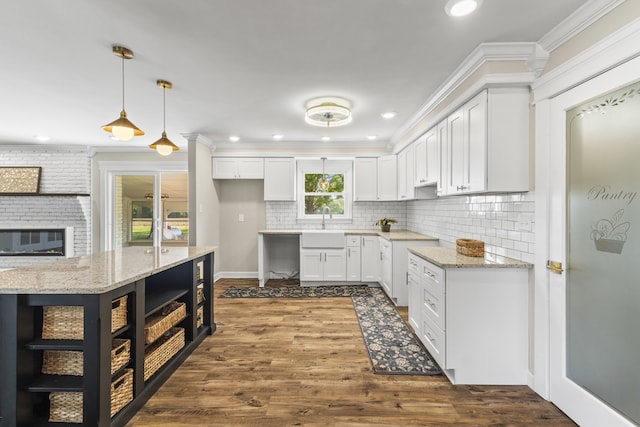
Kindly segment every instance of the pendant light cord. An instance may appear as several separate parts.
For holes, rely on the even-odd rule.
[[[163,132],[167,131],[166,130],[166,86],[163,86]]]
[[[124,112],[125,108],[125,80],[124,61],[124,57],[123,55],[121,59],[122,63],[122,109]]]

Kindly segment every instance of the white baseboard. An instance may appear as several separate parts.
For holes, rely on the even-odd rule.
[[[214,280],[224,279],[228,278],[249,279],[258,279],[258,272],[236,272],[222,271],[224,272],[219,272],[214,275]]]

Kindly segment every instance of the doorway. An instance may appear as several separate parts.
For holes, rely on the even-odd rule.
[[[549,195],[549,257],[563,264],[564,271],[559,269],[549,274],[549,344],[550,400],[582,426],[633,426],[640,422],[640,374],[637,368],[640,352],[640,334],[637,327],[637,314],[640,310],[640,287],[637,283],[640,271],[635,259],[640,251],[640,199],[636,195],[640,190],[640,175],[636,160],[640,157],[640,85],[637,81],[640,60],[636,58],[552,99],[550,105],[551,134],[549,163],[550,181],[556,183]]]
[[[101,224],[102,245],[103,251],[133,246],[188,246],[189,228],[188,195],[188,172],[183,170],[150,171],[142,170],[128,170],[120,166],[103,171],[104,208]]]

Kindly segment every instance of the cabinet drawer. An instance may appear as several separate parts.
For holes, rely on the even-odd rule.
[[[408,272],[417,276],[415,277],[421,277],[420,274],[420,264],[422,264],[422,261],[415,255],[409,252],[408,257]]]
[[[360,237],[362,236],[356,235],[346,235],[346,245],[349,247],[360,247]]]
[[[436,325],[431,319],[427,313],[423,311],[421,318],[420,338],[427,350],[442,369],[446,369],[446,345],[445,341],[446,337],[445,332]]]
[[[444,270],[428,262],[423,262],[421,266],[421,270],[420,274],[428,291],[434,295],[444,299],[443,297],[445,293],[445,274]]]
[[[421,299],[421,312],[430,317],[433,322],[442,330],[446,330],[445,323],[445,305],[444,294],[435,294],[431,292],[427,286],[422,286]]]

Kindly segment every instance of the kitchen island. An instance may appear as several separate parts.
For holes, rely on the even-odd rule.
[[[60,415],[54,412],[54,397],[77,403],[67,408],[55,407],[72,422],[99,426],[124,425],[208,334],[215,332],[213,301],[213,268],[215,247],[184,247],[158,248],[130,247],[122,249],[0,272],[0,334],[3,344],[0,360],[0,426],[46,425]],[[68,356],[79,356],[80,368],[70,374],[71,367],[63,365],[55,367],[59,372],[50,372],[51,367],[44,368],[44,359],[53,353]],[[149,343],[151,319],[163,319],[168,307],[179,307],[178,316],[168,313],[165,318],[176,318]],[[130,354],[117,369],[112,369],[114,342],[126,342]],[[72,320],[55,322],[65,313],[72,313]],[[128,398],[122,403],[122,390],[128,387]],[[166,349],[165,340],[172,343],[172,349]],[[77,326],[69,328],[67,322],[76,322]],[[125,373],[130,380],[124,382]]]

